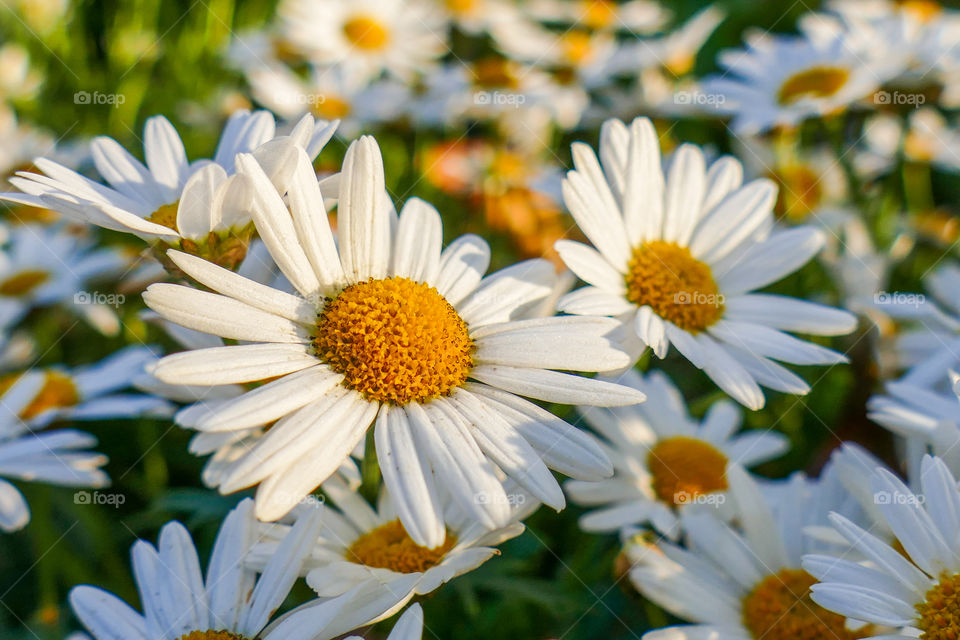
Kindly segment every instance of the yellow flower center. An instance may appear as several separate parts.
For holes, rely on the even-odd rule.
[[[433,550],[417,545],[409,536],[399,520],[393,520],[362,535],[350,545],[346,553],[347,560],[371,567],[387,569],[401,573],[409,573],[422,572],[439,564],[456,543],[458,538],[447,530],[444,543]]]
[[[580,23],[592,29],[602,29],[611,26],[616,18],[616,3],[606,0],[585,0],[582,4]]]
[[[207,630],[205,631],[192,631],[179,637],[177,640],[247,640],[244,636],[225,630]]]
[[[46,371],[44,375],[44,383],[36,395],[19,414],[20,419],[29,420],[51,409],[73,406],[79,402],[79,392],[70,377],[57,371]],[[22,373],[4,375],[0,380],[0,398],[20,379]]]
[[[0,295],[10,297],[15,297],[26,296],[45,283],[50,279],[51,274],[43,270],[36,269],[32,270],[24,270],[11,276],[0,282]]]
[[[649,306],[662,318],[691,333],[699,333],[713,324],[721,317],[724,308],[723,301],[709,266],[693,257],[688,248],[670,242],[654,241],[642,244],[634,250],[625,279],[627,290],[626,296],[629,301],[639,306]]]
[[[743,622],[755,640],[850,640],[860,636],[845,629],[845,617],[821,608],[810,597],[810,588],[817,580],[801,569],[782,569],[777,573],[769,575],[757,584],[742,601]]]
[[[823,198],[823,190],[819,176],[808,166],[797,164],[780,168],[771,176],[780,186],[778,200],[775,207],[775,211],[779,217],[797,221],[805,220],[812,211],[818,207]]]
[[[664,68],[675,76],[684,76],[692,70],[696,61],[695,53],[688,51],[679,51],[665,61]]]
[[[385,47],[389,39],[389,33],[387,29],[377,18],[367,15],[358,15],[348,20],[343,27],[344,34],[349,42],[357,48],[369,51],[381,50]]]
[[[778,100],[781,105],[790,105],[804,98],[827,98],[836,94],[846,85],[850,75],[849,70],[842,67],[816,66],[799,72],[787,78],[781,86],[778,93]]]
[[[146,218],[149,221],[176,231],[178,231],[177,218],[179,204],[179,200],[172,203],[163,205]]]
[[[467,326],[450,303],[433,287],[400,277],[379,280],[373,279],[349,286],[327,304],[318,316],[314,345],[317,356],[343,375],[345,385],[360,392],[368,399],[400,405],[412,402],[425,402],[447,394],[464,383],[472,366],[473,345]]]
[[[923,640],[956,640],[960,635],[960,574],[942,574],[938,583],[927,592],[924,601],[915,606],[919,616],[917,627],[923,632],[920,636]]]
[[[445,0],[444,4],[451,13],[458,15],[464,15],[472,13],[476,8],[478,4],[477,0]]]
[[[518,87],[518,78],[515,64],[503,58],[491,57],[476,61],[473,68],[474,86],[491,89],[502,88],[514,89]]]
[[[588,60],[592,51],[592,42],[589,34],[583,31],[575,30],[571,30],[564,34],[561,41],[564,58],[571,64],[575,65],[580,64]]]
[[[314,100],[311,104],[311,110],[314,115],[325,120],[343,119],[349,115],[351,111],[351,104],[347,101],[335,96],[328,95],[324,95],[322,99]]]
[[[725,455],[711,445],[699,439],[685,436],[677,436],[664,439],[651,448],[647,457],[647,467],[651,475],[651,485],[656,496],[665,503],[678,505],[687,503],[699,496],[727,489],[726,471],[727,459]]]
[[[897,0],[896,3],[901,10],[914,16],[914,18],[922,22],[927,22],[936,18],[942,13],[943,9],[939,2],[932,0]]]

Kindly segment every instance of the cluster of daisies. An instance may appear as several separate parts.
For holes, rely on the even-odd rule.
[[[717,75],[694,77],[696,54],[724,16],[710,7],[681,24],[653,1],[283,0],[273,25],[239,36],[225,55],[244,75],[259,110],[238,109],[228,117],[211,158],[191,159],[177,130],[163,115],[145,120],[141,159],[108,136],[69,148],[0,113],[0,172],[10,181],[0,243],[0,530],[17,531],[31,520],[21,481],[98,489],[110,483],[96,440],[73,422],[148,416],[192,431],[189,453],[204,457],[203,486],[238,499],[222,523],[204,572],[190,532],[176,521],[162,527],[156,545],[138,540],[131,553],[141,612],[94,584],[74,587],[69,600],[77,619],[96,640],[330,640],[395,616],[390,639],[416,639],[428,628],[418,600],[495,557],[542,505],[558,511],[576,502],[585,535],[616,535],[622,547],[616,577],[684,623],[646,632],[647,640],[852,640],[871,636],[956,640],[960,627],[960,267],[949,254],[960,235],[933,177],[960,171],[952,109],[960,104],[960,15],[929,1],[842,0],[800,18],[798,35],[748,34],[745,49],[721,52]],[[819,473],[769,480],[756,467],[789,454],[793,444],[767,407],[768,395],[800,405],[816,379],[865,351],[866,414],[897,444],[886,460],[835,434]],[[479,126],[490,135],[437,141],[421,150],[424,179],[485,213],[489,226],[511,235],[523,260],[492,271],[493,249],[480,235],[444,235],[445,213],[421,198],[392,195],[376,133],[400,126],[434,133]],[[30,330],[55,310],[62,334],[78,323],[129,345],[85,365],[45,367]],[[662,119],[728,117],[731,155],[673,139]],[[922,291],[890,291],[896,270],[933,248]],[[598,143],[573,142],[565,173],[551,151],[557,130]],[[158,338],[149,345],[124,327],[130,307]],[[716,392],[688,404],[686,379],[697,379]],[[319,156],[335,137],[347,150],[335,167]],[[290,608],[289,595],[302,578],[313,594]],[[805,298],[784,294],[801,277]]]

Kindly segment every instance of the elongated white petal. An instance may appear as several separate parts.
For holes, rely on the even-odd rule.
[[[351,282],[358,282],[373,278],[382,278],[387,275],[390,258],[390,220],[385,189],[382,158],[376,142],[371,136],[364,136],[351,144],[344,159],[340,185],[340,197],[338,205],[338,230],[340,237],[340,255],[345,274]]]
[[[317,310],[314,304],[302,298],[256,282],[195,256],[170,249],[167,254],[174,263],[188,275],[209,288],[256,308],[301,324],[310,325],[316,321]]]
[[[225,296],[201,291],[184,286],[161,283],[150,286],[142,297],[148,306],[168,320],[188,328],[226,338],[255,342],[306,343],[310,338],[302,326],[287,319]]]
[[[641,392],[631,388],[599,380],[547,370],[522,368],[493,365],[478,365],[471,370],[471,377],[485,383],[520,395],[551,402],[588,405],[593,406],[626,406],[641,402],[647,397]]]
[[[153,375],[162,381],[174,384],[215,385],[240,383],[266,379],[319,365],[319,361],[311,355],[305,345],[264,344],[217,347],[190,351],[168,356],[157,362],[152,371]]]

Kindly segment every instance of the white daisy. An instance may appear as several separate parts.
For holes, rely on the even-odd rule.
[[[373,125],[399,120],[406,114],[407,105],[412,98],[409,86],[393,79],[371,81],[342,66],[324,68],[311,66],[309,75],[305,78],[282,65],[269,65],[246,69],[245,74],[255,100],[283,117],[296,118],[309,111],[316,117],[339,122],[338,130],[342,136],[350,136]]]
[[[909,161],[929,164],[941,170],[955,173],[960,172],[960,131],[955,125],[951,125],[941,113],[932,107],[926,107],[909,112],[905,126],[902,118],[885,114],[872,117],[864,126],[864,141],[867,147],[864,153],[875,157],[871,167],[875,172],[894,170],[901,154]]]
[[[952,469],[960,471],[960,402],[956,394],[960,391],[957,386],[957,377],[954,373],[954,392],[942,392],[918,386],[905,380],[887,383],[885,388],[886,394],[871,397],[867,404],[868,418],[906,439],[908,448],[907,459],[908,468],[915,468],[921,457],[928,451],[945,461]]]
[[[582,517],[580,524],[585,531],[614,531],[624,527],[649,524],[662,534],[675,538],[679,535],[678,510],[710,505],[728,513],[726,468],[731,461],[748,467],[775,458],[788,449],[787,439],[781,433],[753,431],[737,434],[743,415],[733,403],[720,400],[711,406],[701,423],[689,416],[682,394],[663,373],[654,372],[644,377],[630,370],[619,378],[619,382],[641,390],[649,398],[641,406],[606,409],[583,407],[581,411],[588,424],[605,438],[604,449],[614,465],[615,476],[598,482],[568,481],[563,485],[569,497],[580,505],[600,507]]]
[[[321,66],[342,65],[368,79],[373,79],[385,71],[401,79],[408,80],[416,74],[430,71],[436,59],[447,52],[442,17],[425,2],[418,0],[285,0],[278,9],[282,39],[306,59]]]
[[[329,640],[365,624],[395,606],[396,596],[379,585],[367,584],[329,601],[310,601],[271,621],[298,578],[300,567],[318,530],[319,520],[314,514],[304,517],[291,529],[260,575],[245,566],[244,559],[258,538],[252,500],[243,501],[226,517],[215,542],[204,580],[195,547],[186,529],[178,522],[170,522],[161,529],[158,547],[139,540],[132,549],[135,576],[144,612],[140,614],[114,595],[95,587],[85,585],[76,587],[70,592],[70,603],[77,616],[96,640],[201,640],[293,638]]]
[[[522,4],[522,10],[529,15],[545,22],[584,28],[594,31],[623,31],[635,36],[639,34],[649,33],[663,27],[670,14],[657,3],[646,0],[630,0],[626,2],[617,2],[610,0],[533,0]]]
[[[306,501],[294,511],[298,520],[307,512],[318,512],[323,524],[315,544],[303,567],[307,582],[322,598],[335,597],[367,581],[382,583],[393,593],[399,594],[403,584],[407,588],[395,609],[400,608],[411,598],[428,594],[458,576],[473,570],[499,553],[495,546],[524,532],[521,520],[540,506],[533,497],[512,483],[506,485],[510,520],[505,526],[490,530],[471,518],[466,510],[454,502],[445,503],[447,532],[444,544],[431,549],[415,544],[398,518],[394,502],[387,490],[381,490],[375,509],[353,488],[336,476],[322,484],[323,492],[338,508],[312,500]],[[289,524],[263,525],[268,540],[255,548],[250,559],[252,566],[258,567],[274,553]],[[383,617],[391,616],[395,611],[386,611]]]
[[[381,155],[374,139],[364,137],[349,147],[341,176],[338,212],[339,250],[334,242],[310,160],[302,150],[292,150],[284,165],[294,167],[285,203],[252,156],[240,154],[237,161],[254,199],[252,213],[262,240],[298,294],[287,294],[258,284],[195,257],[171,250],[170,259],[213,293],[170,284],[153,284],[143,296],[148,305],[167,319],[193,329],[254,344],[198,350],[163,358],[152,373],[168,383],[217,385],[276,379],[213,411],[202,405],[180,412],[178,423],[206,432],[240,431],[275,423],[263,439],[232,466],[218,488],[225,493],[258,484],[257,513],[262,520],[276,520],[333,473],[363,439],[374,421],[377,458],[401,519],[415,542],[433,548],[445,540],[439,487],[450,492],[459,504],[491,529],[506,524],[510,513],[494,467],[499,467],[542,502],[559,509],[563,506],[562,492],[547,467],[584,479],[601,479],[612,469],[593,439],[518,395],[554,402],[606,405],[632,404],[644,399],[640,391],[555,370],[596,371],[628,366],[629,358],[602,336],[616,324],[598,317],[514,319],[552,293],[554,270],[545,260],[526,261],[484,278],[490,255],[488,244],[474,236],[462,237],[441,253],[441,221],[438,212],[420,199],[410,199],[397,219],[385,192]],[[476,503],[480,492],[492,496],[488,504]]]
[[[882,638],[922,638],[932,640],[951,638],[960,631],[960,550],[956,535],[960,527],[960,492],[955,478],[942,459],[927,456],[923,459],[919,483],[921,491],[914,493],[887,469],[876,469],[871,482],[875,501],[902,549],[897,549],[837,513],[830,517],[834,526],[858,551],[869,559],[869,564],[861,564],[842,558],[825,555],[806,555],[803,566],[821,582],[812,587],[812,599],[828,610],[876,625],[899,628],[898,632],[883,634]]]
[[[55,421],[82,421],[119,419],[137,416],[164,417],[172,415],[174,407],[166,400],[148,395],[124,392],[147,365],[155,362],[158,358],[150,348],[132,346],[120,350],[97,363],[71,368],[57,367],[35,368],[22,372],[7,373],[0,377],[0,428],[0,434],[19,432],[25,428],[39,429]]]
[[[419,603],[414,603],[402,614],[385,640],[421,640],[424,622],[422,609]],[[362,640],[361,636],[350,636],[344,640]]]
[[[951,109],[960,104],[960,85],[957,78],[960,73],[960,12],[943,6],[939,2],[921,1],[873,3],[873,8],[862,3],[858,5],[845,2],[831,3],[831,7],[841,18],[834,21],[829,14],[809,13],[801,19],[801,23],[811,20],[828,23],[827,28],[843,31],[859,50],[876,52],[897,61],[899,72],[885,82],[889,98],[893,92],[923,97],[923,103],[939,103]],[[900,103],[912,109],[917,103]],[[895,107],[897,103],[891,100],[884,103]]]
[[[638,563],[630,572],[629,577],[643,595],[672,613],[693,623],[660,629],[643,634],[645,640],[790,640],[797,638],[824,638],[834,640],[852,640],[859,636],[847,630],[845,618],[823,609],[811,601],[809,589],[816,580],[800,566],[803,553],[818,548],[816,539],[805,538],[803,532],[807,525],[826,520],[818,483],[806,480],[798,475],[786,484],[778,501],[779,508],[772,510],[760,489],[740,466],[730,465],[728,476],[742,529],[737,530],[708,513],[684,513],[683,518],[688,540],[688,550],[664,541],[653,548],[631,547],[629,553]]]
[[[900,382],[921,387],[935,387],[947,392],[947,372],[960,367],[960,266],[948,261],[923,278],[924,288],[928,294],[920,293],[879,291],[874,298],[875,309],[906,325],[896,336],[894,349],[900,367],[907,370]]]
[[[755,34],[748,38],[747,49],[722,51],[717,58],[725,73],[707,79],[703,86],[705,94],[713,98],[711,102],[719,112],[734,115],[732,127],[741,133],[761,133],[775,127],[795,127],[808,118],[819,117],[844,110],[855,102],[870,95],[881,85],[899,71],[896,60],[861,49],[842,32],[824,33],[813,28],[825,21],[802,24],[808,28],[798,36]]]
[[[234,267],[242,259],[250,233],[249,217],[245,212],[246,196],[234,178],[234,158],[237,153],[257,150],[258,158],[268,167],[286,143],[298,144],[316,155],[333,133],[335,126],[306,117],[289,136],[274,139],[275,123],[271,113],[238,111],[228,119],[213,159],[188,162],[182,141],[173,126],[162,115],[148,118],[144,134],[144,151],[146,166],[109,137],[99,137],[92,142],[92,155],[97,171],[109,185],[97,183],[51,160],[39,157],[34,164],[42,173],[21,172],[10,181],[24,193],[0,194],[6,201],[51,208],[69,217],[110,229],[128,232],[150,241],[158,240],[215,258]],[[232,232],[237,238],[219,238]],[[269,172],[273,175],[280,169],[274,166]],[[211,240],[215,234],[221,242]]]
[[[0,426],[0,530],[14,531],[26,526],[30,519],[30,510],[23,495],[4,478],[63,486],[96,488],[106,486],[109,482],[107,475],[99,468],[107,462],[106,456],[88,450],[98,442],[94,436],[77,430],[63,429],[47,432],[30,431],[23,422],[5,417]],[[6,388],[0,399],[0,406],[5,413],[29,406],[37,397],[38,386],[43,384],[42,376],[21,376]]]
[[[127,259],[119,249],[95,246],[91,239],[80,236],[65,227],[43,227],[31,224],[4,229],[8,239],[0,250],[0,326],[8,327],[20,320],[33,308],[59,305],[88,317],[91,309],[97,301],[89,291],[94,283],[101,279],[118,274],[127,264]]]
[[[671,344],[733,398],[751,409],[761,409],[765,401],[760,385],[789,393],[806,393],[810,386],[775,360],[797,364],[833,364],[847,360],[841,353],[792,337],[786,331],[838,336],[853,331],[857,319],[849,313],[805,301],[772,294],[751,293],[796,271],[819,251],[824,241],[822,232],[809,226],[775,231],[772,213],[777,187],[765,178],[742,185],[742,167],[737,160],[724,156],[707,167],[701,149],[683,144],[662,169],[657,135],[649,119],[637,118],[629,128],[618,120],[608,120],[601,129],[600,158],[584,143],[573,144],[574,169],[562,185],[567,207],[595,249],[574,241],[559,240],[555,247],[568,267],[590,286],[575,291],[561,300],[558,308],[572,314],[616,316],[630,340],[651,348],[658,357],[664,357]]]

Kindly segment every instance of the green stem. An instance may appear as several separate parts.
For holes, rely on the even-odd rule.
[[[372,427],[367,430],[365,442],[364,455],[361,466],[361,478],[362,482],[359,490],[360,494],[372,504],[376,503],[378,497],[381,475],[377,459],[374,432],[374,428]]]

